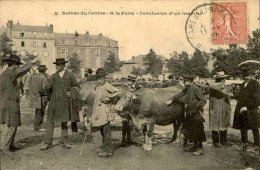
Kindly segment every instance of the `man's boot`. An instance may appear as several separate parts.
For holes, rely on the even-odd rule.
[[[121,147],[126,147],[127,145],[126,141],[127,127],[127,122],[123,121],[122,124],[122,140],[120,145],[118,146]]]
[[[138,144],[132,140],[131,137],[131,128],[129,124],[127,126],[127,144],[129,145],[133,145]]]

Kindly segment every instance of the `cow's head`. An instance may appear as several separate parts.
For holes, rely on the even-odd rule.
[[[149,124],[151,117],[150,119],[150,115],[148,111],[141,111],[140,108],[141,103],[140,100],[140,96],[137,95],[131,92],[125,92],[120,95],[120,99],[119,100],[115,106],[115,110],[122,116],[122,115],[129,114],[132,118],[132,120],[134,124],[137,129],[142,129],[143,125]]]
[[[124,92],[126,93],[122,93],[120,96],[120,98],[117,102],[115,106],[115,110],[118,112],[122,112],[126,110],[126,109],[130,111],[130,108],[129,108],[133,103],[137,103],[138,101],[138,97],[134,94],[130,92]]]

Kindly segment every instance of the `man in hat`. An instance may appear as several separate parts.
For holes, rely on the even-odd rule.
[[[244,68],[243,71],[243,76],[245,81],[242,84],[239,94],[236,99],[237,100],[237,104],[235,109],[233,125],[233,128],[238,129],[241,131],[241,139],[243,147],[243,150],[246,151],[248,143],[248,137],[247,132],[248,130],[252,130],[254,139],[254,147],[256,151],[259,150],[259,139],[260,117],[260,112],[259,108],[260,104],[260,86],[258,81],[253,79],[253,75],[254,73],[248,68]]]
[[[192,152],[194,156],[195,155],[203,155],[204,153],[203,149],[202,142],[206,141],[206,137],[205,135],[203,122],[205,122],[204,118],[202,117],[203,111],[203,107],[206,103],[207,102],[201,91],[198,86],[194,83],[193,82],[195,76],[191,75],[185,75],[187,76],[183,76],[184,84],[185,84],[185,88],[182,92],[175,95],[172,100],[167,101],[166,104],[169,105],[175,102],[180,102],[179,99],[184,96],[186,95],[185,102],[187,104],[186,111],[186,117],[183,125],[186,129],[188,133],[185,140],[191,140],[194,144],[192,147],[187,149],[187,151]]]
[[[128,145],[136,144],[136,142],[132,141],[131,136],[132,126],[131,128],[130,124],[132,120],[130,115],[128,114],[123,114],[125,115],[121,117],[122,119],[122,140],[120,146],[121,147],[126,147]],[[126,87],[126,91],[130,91],[133,92],[143,87],[136,82],[137,77],[135,75],[131,74],[128,75],[127,83],[123,86]]]
[[[214,75],[215,81],[215,83],[209,84],[209,128],[212,132],[212,137],[213,145],[217,147],[219,147],[222,145],[226,145],[227,143],[227,131],[230,124],[231,110],[230,99],[233,95],[232,94],[225,85],[225,78],[229,76],[222,71],[221,72],[217,72],[215,76]]]
[[[40,128],[42,123],[43,123],[44,111],[46,107],[47,103],[47,96],[45,92],[45,90],[47,86],[47,82],[46,71],[47,69],[45,65],[39,65],[39,67],[37,68],[39,72],[38,74],[34,74],[31,76],[31,80],[29,84],[29,96],[30,94],[29,101],[29,107],[33,109],[35,109],[35,115],[34,130],[37,131],[45,131],[45,129],[42,129]]]
[[[106,74],[104,69],[100,68],[96,70],[96,75],[98,83],[95,89],[95,94],[96,94],[93,106],[92,119],[92,125],[95,127],[99,127],[102,137],[103,145],[99,148],[96,151],[98,155],[98,156],[103,157],[112,156],[113,152],[113,148],[111,138],[111,127],[110,122],[113,121],[115,115],[113,113],[111,106],[111,99],[115,97],[119,94],[119,90],[111,85],[107,80],[106,82]]]
[[[46,131],[46,137],[45,135],[44,145],[39,149],[46,150],[51,147],[53,139],[54,123],[59,121],[61,124],[61,142],[65,148],[69,149],[71,146],[68,141],[68,128],[67,123],[68,121],[75,122],[79,121],[79,114],[73,114],[72,110],[71,102],[70,97],[71,99],[71,92],[72,88],[76,88],[79,90],[80,88],[73,73],[65,69],[65,64],[68,62],[63,58],[57,58],[53,64],[57,64],[56,65],[57,72],[52,75],[48,80],[47,87],[46,86],[47,91],[47,95],[49,99],[48,116],[47,120],[48,124]]]
[[[16,134],[17,126],[21,126],[20,105],[20,94],[17,79],[25,74],[31,69],[32,65],[33,64],[39,60],[36,58],[21,67],[19,66],[22,65],[20,58],[16,55],[12,55],[8,58],[3,61],[8,65],[8,67],[0,76],[0,117],[1,131],[2,131],[0,139],[0,150],[4,152],[14,151],[16,148],[14,145],[14,139]]]

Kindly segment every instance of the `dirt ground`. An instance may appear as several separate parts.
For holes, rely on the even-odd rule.
[[[109,170],[146,170],[169,169],[173,170],[190,169],[214,169],[218,170],[223,169],[244,169],[249,168],[260,169],[260,161],[259,154],[255,153],[252,149],[245,153],[238,151],[239,145],[239,131],[230,128],[228,132],[229,134],[229,142],[233,145],[216,148],[212,145],[210,132],[208,130],[208,122],[205,123],[205,128],[207,135],[207,142],[204,143],[204,150],[205,154],[202,156],[193,156],[191,153],[183,152],[181,146],[177,146],[173,144],[165,144],[171,139],[172,125],[164,127],[156,126],[153,141],[153,151],[144,151],[141,146],[130,146],[126,148],[117,148],[114,153],[113,157],[107,158],[101,158],[96,155],[95,150],[97,148],[101,145],[101,136],[99,132],[94,132],[92,141],[89,140],[84,144],[81,157],[79,154],[84,137],[84,136],[80,134],[72,135],[70,130],[69,132],[72,149],[65,149],[58,143],[60,139],[60,125],[57,124],[55,129],[54,136],[53,148],[46,151],[40,151],[40,148],[43,143],[45,132],[33,132],[33,127],[34,115],[33,111],[27,108],[28,101],[23,97],[21,104],[22,118],[22,126],[18,128],[18,129],[15,141],[15,145],[21,148],[12,155],[1,155],[1,169],[27,169],[79,169],[100,170],[104,169]],[[112,131],[113,142],[116,146],[120,143],[121,137],[120,129],[116,128]],[[206,121],[208,117],[207,107],[206,106],[204,115]],[[136,139],[143,140],[142,136],[137,135]],[[249,131],[250,141],[252,143],[252,135]],[[235,101],[232,101],[232,107],[234,110]],[[79,127],[82,127],[82,123],[78,123]]]

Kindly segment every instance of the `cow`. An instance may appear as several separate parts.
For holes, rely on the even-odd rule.
[[[182,87],[180,85],[176,85],[171,87],[158,89],[143,88],[134,92],[128,92],[122,93],[118,102],[116,103],[115,108],[117,112],[129,113],[132,118],[133,122],[137,129],[143,129],[145,136],[145,143],[143,146],[145,150],[152,150],[152,144],[151,139],[153,130],[155,125],[165,126],[171,124],[173,124],[174,129],[174,133],[171,142],[175,141],[177,139],[177,135],[180,125],[178,122],[184,115],[185,106],[183,102],[174,103],[168,107],[165,102],[169,100],[175,95],[182,91]]]

